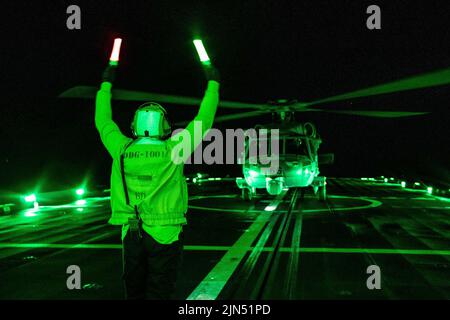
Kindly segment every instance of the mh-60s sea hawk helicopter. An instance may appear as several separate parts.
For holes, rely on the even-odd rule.
[[[273,112],[273,124],[259,125],[254,128],[268,135],[250,136],[244,140],[244,150],[240,158],[243,169],[243,178],[236,178],[237,185],[242,191],[242,199],[251,200],[256,193],[256,189],[264,189],[271,195],[278,195],[290,188],[302,188],[302,195],[305,193],[305,188],[311,186],[321,201],[326,199],[326,178],[319,175],[319,164],[331,164],[334,160],[334,154],[318,154],[318,150],[322,141],[314,124],[310,123],[300,123],[296,121],[294,112],[285,109],[288,105],[292,105],[296,101],[279,100],[269,105],[276,106],[277,110]],[[272,170],[273,162],[261,162],[261,155],[251,152],[252,147],[260,144],[263,140],[271,140],[276,139],[277,150],[270,150],[266,153],[276,157],[277,165]],[[273,142],[265,141],[264,144],[267,149],[271,149]],[[270,133],[276,128],[278,134],[274,136]]]

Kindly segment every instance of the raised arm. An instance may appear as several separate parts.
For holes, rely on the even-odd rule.
[[[189,123],[185,129],[179,132],[170,139],[174,142],[177,143],[184,142],[179,145],[183,147],[177,148],[173,159],[178,162],[180,158],[182,162],[186,161],[187,159],[201,142],[207,133],[209,129],[211,129],[219,102],[219,88],[220,76],[218,70],[211,66],[206,66],[204,70],[208,81],[206,90],[203,98],[201,102],[199,110],[194,120]],[[182,148],[183,151],[181,156],[177,151]],[[199,130],[201,127],[201,135]]]
[[[96,97],[95,120],[95,125],[100,134],[102,129],[108,122],[112,122],[111,96],[111,92],[112,84],[109,82],[102,82],[100,89],[97,93]]]
[[[194,121],[200,121],[202,125],[203,138],[206,134],[209,129],[211,129],[214,120],[218,105],[219,101],[219,87],[220,85],[218,81],[214,80],[208,80],[207,87],[198,112],[197,115],[194,119]],[[193,123],[191,122],[186,129],[190,130],[189,126]]]
[[[130,139],[123,135],[116,123],[112,119],[111,95],[112,84],[114,80],[116,67],[111,65],[106,68],[103,74],[101,86],[96,96],[95,109],[95,125],[100,135],[102,142],[113,158],[119,156],[121,149]]]

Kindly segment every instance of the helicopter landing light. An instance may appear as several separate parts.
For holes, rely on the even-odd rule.
[[[36,202],[36,198],[35,194],[31,194],[32,195],[25,196],[24,199],[26,202]]]
[[[249,170],[248,173],[252,178],[254,178],[258,176],[259,174],[257,171],[253,170]]]

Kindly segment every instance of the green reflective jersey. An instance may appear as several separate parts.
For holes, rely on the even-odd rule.
[[[178,157],[182,161],[173,161],[173,150],[178,146],[180,140],[184,142],[186,136],[190,137],[191,153],[200,142],[212,125],[219,99],[219,83],[210,80],[196,117],[185,129],[166,141],[152,140],[148,138],[142,138],[135,141],[123,135],[117,125],[112,121],[111,102],[111,83],[103,82],[97,94],[95,119],[96,125],[103,143],[113,159],[111,174],[111,203],[112,215],[108,222],[115,225],[128,224],[128,219],[135,216],[134,209],[136,205],[143,222],[144,230],[162,243],[166,243],[172,240],[176,241],[178,237],[176,230],[181,231],[181,225],[186,223],[185,215],[187,210],[187,187],[183,172],[184,161],[191,155],[187,152],[181,153]],[[122,179],[120,161],[121,154],[124,153],[124,168],[130,204],[127,206]],[[202,134],[194,134],[195,121],[201,124]]]

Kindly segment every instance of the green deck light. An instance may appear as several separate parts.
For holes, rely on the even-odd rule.
[[[36,202],[36,198],[35,194],[30,194],[32,195],[28,195],[24,197],[24,200],[27,202]]]
[[[196,39],[197,40],[193,40],[194,45],[199,56],[201,63],[205,65],[209,65],[210,63],[210,59],[206,51],[202,42],[202,40]]]
[[[85,189],[81,188],[80,188],[76,190],[76,194],[80,196],[84,195],[85,193]]]
[[[401,183],[402,188],[405,188],[406,187],[406,183],[407,182],[403,181]]]
[[[427,187],[427,192],[428,194],[432,194],[433,192],[433,188],[431,187]]]
[[[34,217],[38,215],[33,211],[28,211],[26,212],[25,212],[24,216],[27,217]]]
[[[388,178],[384,178],[384,182],[387,183],[388,182]]]
[[[268,205],[264,210],[267,212],[271,212],[276,210],[277,206],[273,205]]]
[[[119,59],[120,50],[121,46],[122,40],[121,38],[117,38],[114,40],[113,49],[114,50],[112,50],[109,62],[110,65],[118,65]]]

